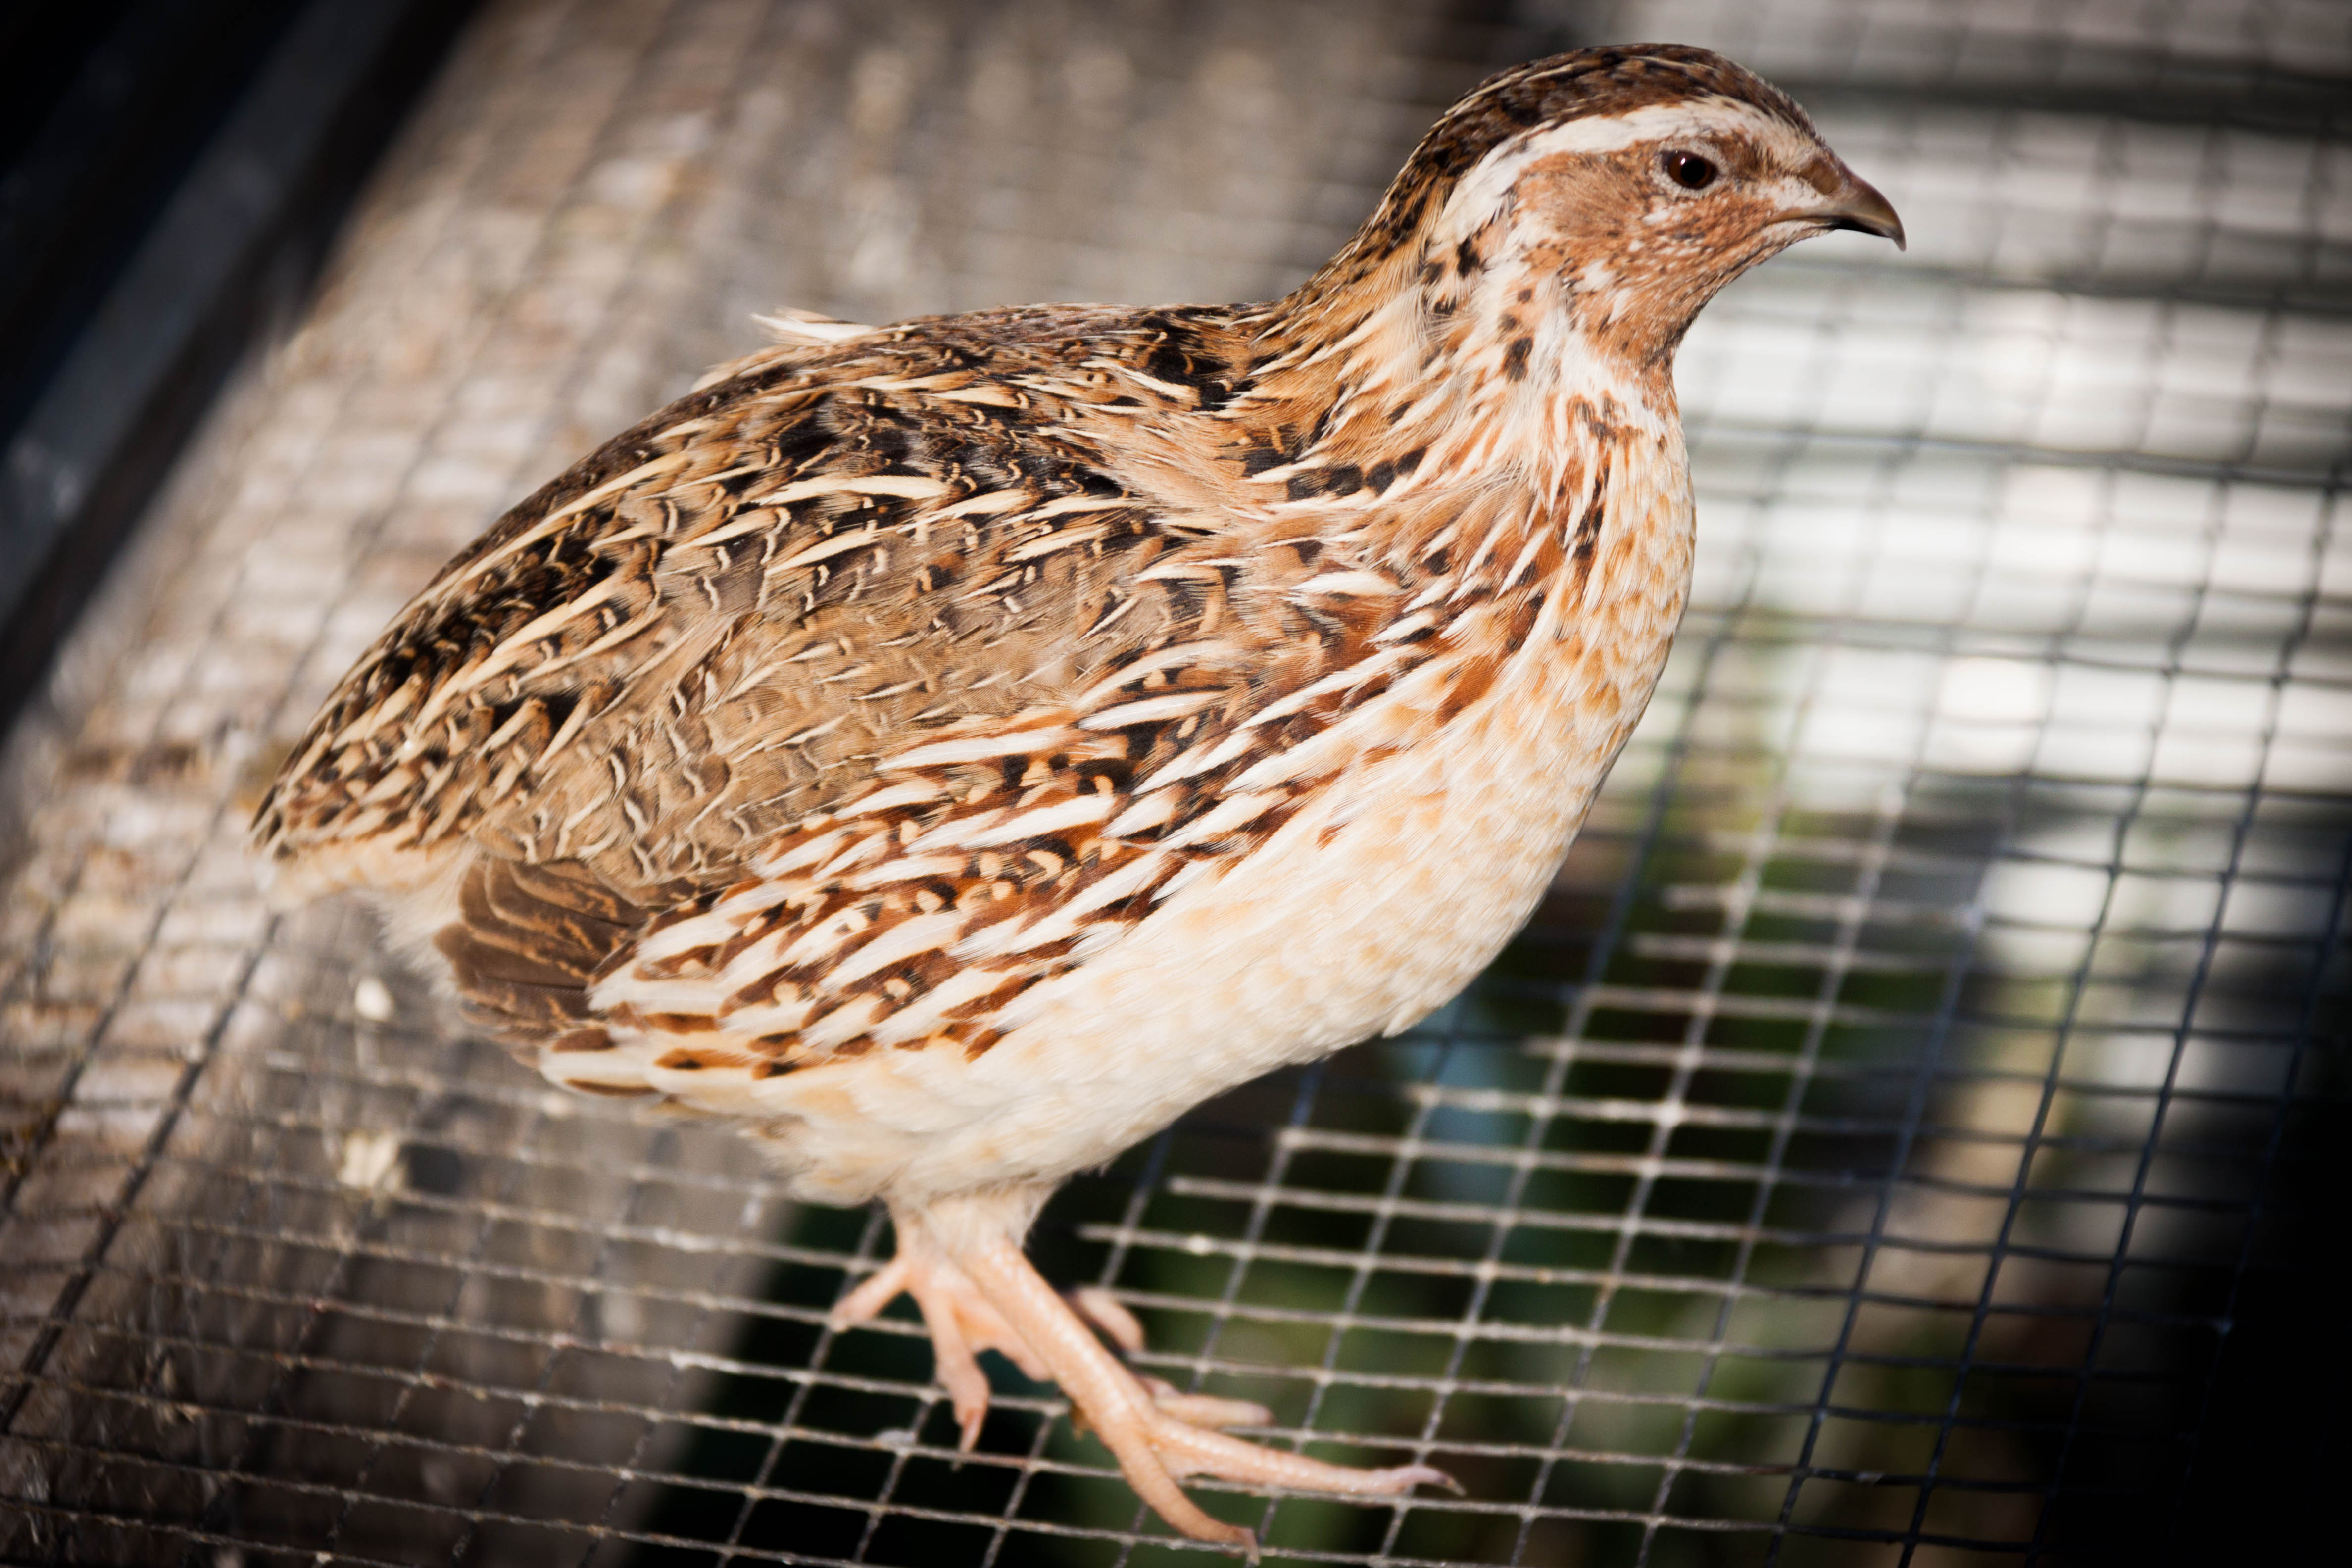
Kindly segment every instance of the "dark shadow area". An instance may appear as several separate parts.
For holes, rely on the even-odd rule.
[[[476,0],[120,0],[110,5],[15,7],[0,29],[0,726],[37,698],[50,662],[234,365],[296,318],[362,184],[471,11]]]

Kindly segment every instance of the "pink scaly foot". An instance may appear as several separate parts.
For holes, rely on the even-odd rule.
[[[1250,1530],[1216,1520],[1194,1504],[1178,1485],[1181,1478],[1202,1474],[1249,1485],[1366,1496],[1399,1496],[1425,1482],[1459,1489],[1445,1473],[1423,1465],[1360,1470],[1253,1445],[1203,1427],[1234,1423],[1214,1418],[1243,1403],[1209,1399],[1188,1410],[1171,1409],[1157,1390],[1113,1358],[1071,1304],[1055,1292],[1030,1265],[1013,1235],[984,1224],[956,1226],[940,1245],[993,1310],[996,1320],[1024,1342],[1072,1400],[1074,1421],[1090,1429],[1111,1450],[1131,1487],[1173,1528],[1195,1539],[1234,1545],[1257,1560],[1256,1540]],[[1106,1329],[1117,1340],[1127,1339],[1118,1329]],[[1248,1406],[1253,1419],[1265,1413]]]
[[[960,1268],[948,1258],[911,1216],[898,1221],[898,1251],[893,1260],[840,1300],[828,1318],[836,1331],[870,1321],[902,1291],[916,1299],[933,1342],[936,1378],[947,1391],[959,1425],[961,1451],[971,1452],[976,1444],[986,1412],[991,1389],[975,1359],[980,1351],[996,1349],[1035,1382],[1052,1381],[1046,1366]],[[1146,1389],[1160,1408],[1181,1422],[1213,1428],[1269,1425],[1273,1415],[1262,1405],[1248,1401],[1182,1393],[1159,1378],[1144,1378]],[[1125,1351],[1142,1350],[1145,1339],[1139,1322],[1113,1296],[1097,1287],[1083,1287],[1070,1293],[1070,1306]],[[1074,1416],[1085,1430],[1083,1412]]]
[[[932,1246],[919,1226],[902,1219],[897,1224],[898,1251],[893,1260],[838,1301],[828,1321],[836,1331],[870,1321],[902,1291],[915,1298],[934,1345],[936,1380],[947,1390],[960,1430],[959,1450],[969,1454],[976,1445],[988,1406],[991,1387],[975,1360],[978,1352],[992,1349],[1004,1354],[1034,1381],[1049,1381],[1049,1371],[961,1268]]]
[[[1184,1394],[1160,1378],[1146,1375],[1139,1379],[1160,1410],[1192,1426],[1220,1429],[1238,1426],[1272,1425],[1272,1411],[1254,1402],[1212,1395]],[[1122,1303],[1102,1288],[1084,1285],[1066,1293],[1068,1303],[1085,1319],[1128,1354],[1139,1353],[1145,1348],[1146,1339],[1140,1323]],[[1074,1424],[1087,1431],[1083,1412],[1073,1410]]]

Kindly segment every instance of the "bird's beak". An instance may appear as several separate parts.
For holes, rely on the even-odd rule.
[[[1790,215],[1825,224],[1829,228],[1860,231],[1892,240],[1900,251],[1906,248],[1905,227],[1898,215],[1879,190],[1847,172],[1840,188],[1832,193],[1827,205]]]

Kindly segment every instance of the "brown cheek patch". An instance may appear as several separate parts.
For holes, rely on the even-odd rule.
[[[1624,223],[1608,215],[1639,211],[1648,204],[1647,179],[1620,163],[1565,153],[1532,162],[1516,184],[1523,203],[1535,209],[1561,238],[1560,249],[1567,255],[1590,254],[1594,245],[1607,246],[1623,239]]]
[[[1734,190],[1714,189],[1667,222],[1653,225],[1640,221],[1659,197],[1648,163],[1660,149],[1649,148],[1625,158],[1603,159],[1563,153],[1531,163],[1516,188],[1520,205],[1549,228],[1526,252],[1533,268],[1572,280],[1580,263],[1598,260],[1609,270],[1612,300],[1620,308],[1636,301],[1630,312],[1607,319],[1569,301],[1579,331],[1632,364],[1661,363],[1678,339],[1675,323],[1687,320],[1714,290],[1713,282],[1692,283],[1694,263],[1714,258],[1722,264],[1698,270],[1733,276],[1754,259],[1740,243],[1741,237],[1759,232],[1776,214],[1770,204]],[[1737,144],[1719,150],[1734,180],[1751,177],[1761,168],[1755,150]],[[1807,179],[1843,177],[1832,163],[1807,169]]]

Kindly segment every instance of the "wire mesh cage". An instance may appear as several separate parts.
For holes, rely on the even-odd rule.
[[[240,844],[257,786],[333,679],[443,558],[542,476],[752,342],[751,312],[791,302],[869,321],[1023,300],[1265,298],[1336,248],[1434,113],[1489,68],[1582,41],[1655,36],[1718,46],[1790,88],[1913,227],[1907,258],[1839,236],[1752,274],[1701,320],[1679,370],[1702,521],[1698,587],[1664,686],[1535,922],[1468,994],[1408,1035],[1247,1086],[1060,1194],[1032,1245],[1050,1278],[1106,1287],[1147,1323],[1153,1373],[1273,1409],[1272,1443],[1448,1468],[1465,1490],[1370,1506],[1201,1488],[1281,1561],[1378,1563],[2050,1562],[2156,1552],[2215,1466],[2216,1398],[2258,1312],[2317,1279],[2342,1118],[2345,879],[2352,871],[2352,546],[2341,526],[2352,426],[2352,15],[2333,5],[1840,3],[999,5],[504,0],[480,17],[367,199],[309,321],[228,396],[57,674],[52,742],[26,739],[0,994],[0,1555],[34,1563],[1142,1563],[1202,1551],[1150,1521],[1054,1390],[996,1366],[998,1403],[966,1458],[912,1315],[835,1334],[827,1309],[890,1253],[877,1216],[793,1205],[731,1132],[554,1091],[454,1026],[355,908],[268,915]]]

